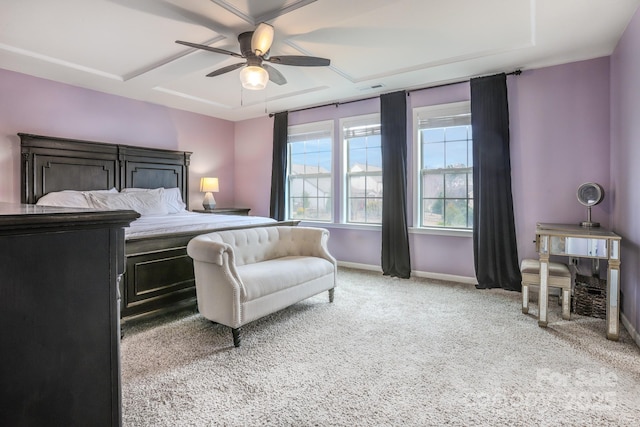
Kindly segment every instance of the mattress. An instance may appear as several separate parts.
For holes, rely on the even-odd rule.
[[[272,224],[277,221],[271,218],[256,216],[222,215],[218,214],[198,213],[185,211],[185,212],[166,215],[144,215],[132,222],[129,227],[125,227],[125,236],[126,240],[132,240],[172,233],[183,233],[203,231],[212,232],[218,229],[234,227],[257,226],[264,224]]]

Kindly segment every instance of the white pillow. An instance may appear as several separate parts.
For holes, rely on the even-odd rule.
[[[164,195],[165,201],[167,208],[169,214],[178,213],[186,211],[186,204],[182,201],[181,193],[179,188],[164,188]],[[125,193],[147,191],[151,191],[150,189],[140,188],[125,188],[120,192]]]
[[[149,191],[153,189],[145,188],[137,188],[133,187],[131,188],[125,188],[120,191],[121,193],[134,192]]]
[[[161,188],[152,190],[139,192],[109,193],[98,194],[94,193],[88,194],[93,208],[103,210],[133,210],[143,215],[166,215],[168,212],[164,198],[164,189]]]
[[[57,192],[51,192],[39,198],[36,205],[84,208],[93,208],[87,196],[92,193],[118,193],[116,189],[114,188],[108,190],[79,191],[73,190],[65,190]]]

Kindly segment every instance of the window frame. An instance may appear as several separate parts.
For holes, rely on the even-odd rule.
[[[288,126],[287,133],[287,163],[285,195],[285,208],[287,220],[293,220],[307,222],[316,222],[326,224],[334,222],[334,211],[335,195],[334,188],[335,166],[334,157],[335,143],[334,120],[325,120],[323,121],[313,122]],[[324,219],[301,217],[293,217],[290,210],[291,204],[291,183],[295,175],[290,174],[292,165],[291,136],[326,132],[330,140],[331,151],[330,152],[331,170],[329,174],[318,173],[314,174],[304,175],[315,179],[324,178],[328,178],[329,182],[329,194],[330,206],[328,219]],[[315,198],[319,199],[317,193]],[[309,141],[313,140],[312,137]]]
[[[363,172],[350,172],[349,167],[349,159],[350,161],[348,142],[346,136],[346,129],[361,126],[378,126],[377,136],[381,134],[381,118],[378,112],[369,114],[340,118],[339,123],[341,147],[341,161],[343,168],[341,176],[341,188],[342,192],[341,203],[341,223],[348,226],[361,227],[381,227],[382,217],[379,222],[350,221],[350,182],[350,177],[362,177],[366,178],[372,176],[379,177],[381,192],[379,197],[372,197],[369,199],[380,199],[380,204],[382,204],[382,151],[380,148],[380,155],[381,163],[379,172],[361,171]],[[365,208],[365,220],[366,218],[367,194],[364,198]]]
[[[415,172],[413,174],[414,226],[411,231],[422,233],[457,236],[470,236],[473,232],[473,218],[468,216],[466,221],[470,222],[470,227],[458,227],[427,225],[421,225],[424,223],[423,216],[424,209],[423,204],[424,203],[423,178],[425,171],[422,164],[423,158],[423,151],[421,136],[421,119],[454,116],[462,114],[471,114],[470,101],[465,101],[417,107],[413,107],[413,125],[414,135],[413,154],[414,158],[413,165]],[[467,167],[461,169],[461,173],[464,173],[473,175],[473,165],[467,164]],[[467,204],[473,201],[473,196],[466,198]],[[471,147],[467,149],[473,149],[473,140],[471,136]],[[442,197],[443,203],[446,203],[447,197]],[[468,152],[468,156],[473,154]],[[451,199],[460,199],[455,197]]]

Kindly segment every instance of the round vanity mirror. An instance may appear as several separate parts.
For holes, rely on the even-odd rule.
[[[591,208],[601,202],[604,197],[604,189],[599,184],[590,182],[580,185],[577,191],[577,200],[583,205],[587,207],[587,220],[580,223],[581,226],[586,227],[598,227],[601,225],[597,222],[592,222],[591,217]]]

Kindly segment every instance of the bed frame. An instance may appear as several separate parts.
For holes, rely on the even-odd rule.
[[[119,190],[130,187],[151,188],[180,188],[183,199],[188,207],[188,169],[191,152],[176,151],[66,139],[19,133],[21,140],[21,203],[32,204],[49,192],[65,190],[79,190],[83,191],[115,188]],[[195,283],[192,259],[186,254],[186,246],[190,239],[207,231],[176,233],[127,240],[125,248],[126,258],[126,271],[120,283],[121,307],[121,318],[127,320],[180,308],[195,303]],[[280,222],[273,225],[296,225],[297,222]]]

